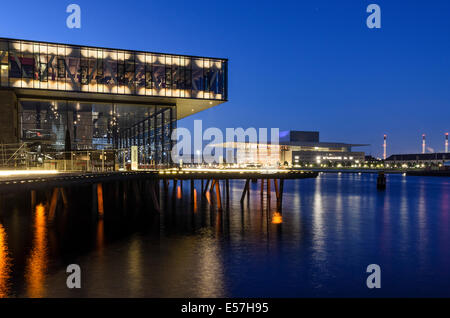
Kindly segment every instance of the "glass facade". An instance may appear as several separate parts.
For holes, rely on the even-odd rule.
[[[227,99],[227,59],[219,59],[143,52],[68,45],[7,39],[0,39],[0,87],[25,88],[78,92],[101,93],[125,95],[191,98],[223,101]]]
[[[138,163],[143,164],[165,164],[170,163],[170,152],[172,148],[171,135],[173,130],[176,126],[176,107],[148,105],[100,104],[77,102],[32,100],[20,100],[19,115],[21,131],[21,141],[39,146],[45,153],[63,151],[87,150],[118,149],[119,162],[130,160],[130,146],[138,146]]]

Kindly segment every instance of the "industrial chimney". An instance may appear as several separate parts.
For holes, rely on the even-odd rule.
[[[386,160],[387,154],[387,136],[388,135],[384,134],[384,138],[383,151],[383,159]]]
[[[422,136],[422,153],[424,154],[426,151],[426,138],[424,133]]]
[[[446,133],[445,136],[445,153],[448,153],[448,137],[449,133]]]

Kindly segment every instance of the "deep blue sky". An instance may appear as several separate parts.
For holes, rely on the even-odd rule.
[[[364,150],[375,155],[381,155],[382,134],[387,133],[389,137],[389,153],[421,152],[421,134],[426,132],[429,147],[437,151],[444,151],[444,132],[450,131],[450,0],[383,0],[263,1],[236,0],[218,1],[211,0],[131,1],[75,0],[74,1],[2,1],[0,16],[0,36],[7,37],[174,53],[223,57],[229,58],[229,102],[181,121],[179,126],[191,127],[193,119],[203,119],[203,126],[228,127],[277,127],[283,130],[320,130],[322,140],[372,144]],[[66,29],[66,6],[71,3],[79,4],[82,9],[82,30]],[[382,29],[376,30],[366,28],[366,6],[371,3],[379,4],[382,11]]]

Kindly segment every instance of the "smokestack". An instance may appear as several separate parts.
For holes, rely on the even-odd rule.
[[[445,153],[448,153],[448,139],[449,133],[446,133],[445,136]]]
[[[388,135],[384,134],[384,138],[383,151],[383,159],[386,160],[387,154],[387,136]]]
[[[424,133],[422,136],[422,153],[424,154],[426,151],[426,138]]]

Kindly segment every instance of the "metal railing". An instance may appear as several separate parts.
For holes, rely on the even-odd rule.
[[[114,171],[118,170],[117,159],[117,153],[113,150],[92,150],[74,151],[66,152],[62,151],[58,152],[42,152],[32,148],[29,143],[23,143],[19,144],[0,144],[0,169],[34,169],[47,170],[70,171],[103,172],[101,171]]]

